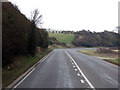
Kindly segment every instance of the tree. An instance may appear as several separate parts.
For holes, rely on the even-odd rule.
[[[36,9],[31,13],[31,22],[32,20],[35,24],[35,25],[39,27],[39,25],[40,27],[42,23],[43,25],[42,19],[42,15],[40,14],[39,16],[39,11],[40,10]]]
[[[93,32],[93,33],[89,31],[81,30],[83,31],[76,32],[74,39],[72,43],[77,46],[79,47],[80,46],[90,47],[97,46],[114,47],[118,46],[118,33],[110,32],[106,31],[98,33],[97,32]],[[78,38],[81,37],[83,38]]]
[[[36,9],[32,12],[31,17],[32,15],[31,20],[30,28],[31,26],[31,31],[28,38],[28,45],[27,49],[30,55],[33,56],[35,55],[36,51],[37,44],[36,37],[36,33],[35,33],[37,29],[36,25],[37,26],[43,24],[41,23],[42,17],[42,15],[39,15],[39,13],[38,9]]]
[[[2,50],[2,58],[3,60],[2,65],[3,67],[14,62],[15,58],[19,56],[25,56],[29,55],[34,56],[36,53],[36,47],[39,46],[42,48],[47,48],[49,44],[48,33],[47,35],[46,29],[42,30],[38,28],[37,29],[37,25],[41,25],[41,23],[42,15],[39,15],[38,10],[34,10],[32,14],[33,16],[31,20],[29,20],[21,13],[17,7],[18,6],[13,5],[10,3],[2,3],[2,10],[3,8],[2,15],[2,45],[3,43]]]
[[[28,38],[28,41],[27,46],[28,44],[27,49],[28,51],[31,56],[34,56],[36,51],[36,43],[35,39],[36,41],[35,37],[36,39],[35,31],[36,27],[34,22],[32,20],[31,25],[31,31]]]
[[[2,65],[4,66],[13,62],[14,60],[13,58],[17,56],[26,55],[28,55],[26,45],[28,37],[28,34],[30,30],[30,21],[22,14],[21,13],[18,8],[10,3],[2,3],[2,10],[3,8],[2,15],[2,30],[3,28],[2,33],[2,44],[3,42],[2,51],[3,55],[2,56],[3,60]]]

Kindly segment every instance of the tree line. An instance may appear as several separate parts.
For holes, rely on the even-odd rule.
[[[19,10],[17,7],[18,6],[13,5],[9,2],[10,3],[4,3],[6,2],[2,3],[2,35],[2,56],[3,62],[2,60],[2,65],[5,66],[13,62],[13,58],[16,56],[20,56],[22,55],[26,56],[30,55],[31,56],[35,56],[37,50],[37,46],[41,47],[42,48],[47,48],[49,44],[48,34],[46,30],[47,29],[39,29],[37,26],[39,22],[39,24],[41,23],[41,19],[42,15],[39,15],[38,9],[33,12],[32,20],[28,20]]]
[[[118,33],[111,32],[107,31],[101,32],[91,32],[88,30],[89,31],[83,30],[81,31],[75,32],[75,36],[73,42],[72,42],[75,46],[80,47],[80,46],[89,47],[103,46],[104,47],[117,47],[119,42],[118,41],[118,35],[119,37]]]

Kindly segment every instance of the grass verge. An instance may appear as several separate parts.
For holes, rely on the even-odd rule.
[[[49,49],[45,50],[41,51],[43,52],[36,53],[38,54],[34,57],[28,56],[22,56],[16,57],[14,58],[14,62],[10,65],[6,67],[5,66],[2,70],[2,86],[3,88],[7,87],[10,83],[16,79],[27,70],[40,59],[46,55],[51,51],[52,51],[52,49]],[[9,70],[8,68],[9,66]]]
[[[120,66],[120,59],[114,59],[116,60],[110,59],[102,59],[109,62]]]
[[[96,49],[87,49],[83,50],[77,51],[88,55],[101,57],[106,58],[117,58],[115,59],[102,59],[104,60],[117,65],[120,65],[120,59],[118,59],[118,55],[116,54],[117,55],[113,54],[107,54],[103,53],[101,54],[95,53]]]

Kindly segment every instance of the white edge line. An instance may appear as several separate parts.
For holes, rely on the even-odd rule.
[[[50,54],[47,54],[49,55],[45,57],[40,63],[44,62],[48,57]]]
[[[13,87],[14,88],[15,88],[19,85],[31,74],[35,69],[35,68],[25,76],[18,84]]]
[[[14,88],[15,88],[19,85],[31,74],[35,69],[35,68],[25,76],[18,84],[13,87]],[[50,53],[41,61],[40,62],[40,63],[44,62],[50,54]]]
[[[69,55],[69,56],[75,64],[78,69],[87,82],[90,86],[91,88],[95,88],[94,87],[86,77],[83,73],[79,66],[77,64],[71,56],[66,50],[65,53]]]

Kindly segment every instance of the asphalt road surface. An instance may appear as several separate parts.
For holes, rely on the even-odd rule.
[[[110,63],[97,58],[96,57],[87,55],[77,52],[77,51],[81,49],[56,49],[52,52],[51,52],[47,58],[42,61],[44,62],[41,63],[35,68],[23,79],[13,88],[118,88],[118,75],[120,76],[118,73],[118,66],[114,65]]]

